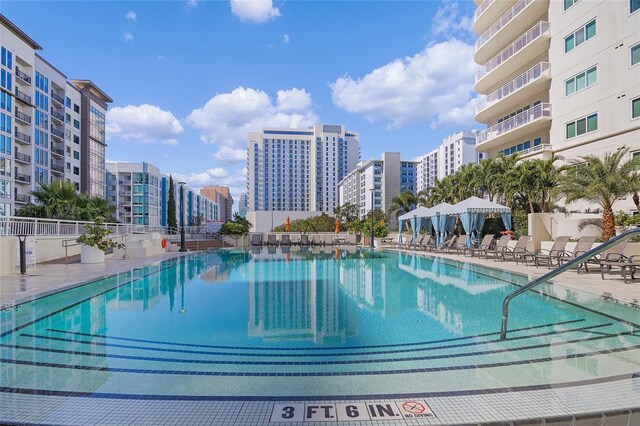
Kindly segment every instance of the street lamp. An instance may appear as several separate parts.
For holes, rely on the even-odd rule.
[[[181,192],[180,190],[181,206],[181,242],[179,252],[186,252],[187,250],[185,246],[185,222],[184,193],[184,189],[185,181],[179,182]]]
[[[370,244],[370,248],[374,250],[374,213],[373,215],[374,209],[374,188],[372,188],[371,190],[370,188],[371,196],[371,225]]]

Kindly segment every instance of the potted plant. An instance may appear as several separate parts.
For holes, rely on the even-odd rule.
[[[113,232],[104,226],[102,218],[99,217],[95,219],[93,224],[86,225],[86,233],[78,237],[76,241],[81,244],[81,263],[104,263],[105,259],[105,253],[112,248],[124,249],[124,244],[113,241],[107,237]]]

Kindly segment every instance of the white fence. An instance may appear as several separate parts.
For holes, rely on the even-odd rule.
[[[87,224],[91,224],[94,222],[82,221],[75,221],[44,219],[11,216],[9,217],[0,217],[0,236],[16,236],[20,235],[33,236],[70,236],[79,235],[85,233]],[[114,223],[105,223],[104,225],[116,235],[121,235],[131,233],[146,233],[155,232],[163,234],[167,233],[167,227]]]

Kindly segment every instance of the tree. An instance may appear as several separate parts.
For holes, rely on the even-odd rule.
[[[168,195],[167,208],[167,225],[169,229],[173,231],[177,230],[178,226],[177,221],[176,206],[174,190],[174,185],[172,176],[170,174],[169,183]]]
[[[415,194],[411,190],[407,190],[403,192],[398,194],[391,199],[391,204],[389,210],[389,215],[395,214],[396,218],[401,215],[415,209],[418,200]]]
[[[342,205],[334,208],[334,214],[337,219],[341,222],[348,223],[359,218],[358,206],[352,203],[346,203]]]
[[[622,162],[630,149],[622,147],[616,151],[605,153],[602,158],[594,155],[589,155],[570,161],[571,167],[566,170],[560,191],[565,195],[567,204],[581,199],[597,204],[602,208],[602,222],[603,226],[601,239],[606,240],[616,235],[613,207],[615,201],[637,190],[637,180],[635,176],[638,161],[634,160]]]
[[[247,235],[252,225],[246,218],[242,217],[237,213],[235,213],[232,219],[224,223],[221,228],[219,232],[222,235]]]

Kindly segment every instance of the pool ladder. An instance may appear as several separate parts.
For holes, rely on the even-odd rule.
[[[507,329],[509,309],[509,304],[514,298],[527,291],[539,285],[575,266],[580,264],[610,248],[637,235],[640,235],[640,228],[636,228],[625,232],[617,236],[612,238],[599,246],[571,260],[566,263],[519,288],[505,297],[502,307],[502,319],[500,339],[505,341],[507,334]]]

